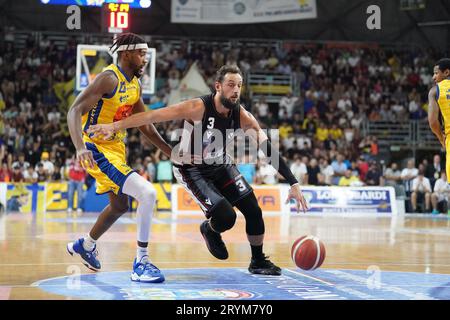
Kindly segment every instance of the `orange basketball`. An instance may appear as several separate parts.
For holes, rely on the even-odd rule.
[[[294,263],[300,268],[304,270],[313,270],[319,268],[322,264],[325,258],[326,254],[325,246],[322,241],[318,238],[314,236],[309,235],[307,236],[303,236],[296,240],[293,244],[291,251],[291,256]]]

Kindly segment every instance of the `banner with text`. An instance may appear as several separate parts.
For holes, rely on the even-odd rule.
[[[394,188],[390,187],[324,187],[302,186],[302,191],[305,198],[309,204],[309,213],[331,213],[388,214],[397,215],[397,207]],[[262,210],[265,214],[269,213],[288,214],[296,212],[296,204],[293,200],[288,204],[285,203],[289,193],[289,186],[285,185],[278,185],[276,186],[253,186],[259,204]],[[172,185],[172,211],[177,214],[187,214],[202,213],[202,211],[190,194],[181,185]]]
[[[306,186],[302,188],[303,194],[310,206],[309,212],[332,213],[372,213],[397,214],[397,208],[394,188],[390,187],[318,187]],[[290,203],[290,212],[296,211],[295,204]]]
[[[172,0],[171,15],[171,23],[218,24],[242,24],[306,19],[317,18],[317,11],[316,0],[230,0]]]

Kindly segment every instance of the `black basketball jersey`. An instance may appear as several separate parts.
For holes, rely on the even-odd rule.
[[[215,93],[199,97],[203,101],[205,108],[204,114],[201,122],[192,124],[188,121],[184,121],[183,132],[180,144],[180,155],[185,154],[183,164],[188,164],[185,159],[187,159],[186,153],[190,155],[190,165],[201,166],[207,165],[213,163],[228,163],[232,162],[230,158],[226,153],[226,147],[234,138],[234,134],[236,130],[240,129],[240,107],[231,110],[228,116],[224,116],[219,114],[214,104],[214,99]]]

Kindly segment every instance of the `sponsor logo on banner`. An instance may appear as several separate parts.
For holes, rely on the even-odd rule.
[[[46,190],[46,210],[51,211],[60,211],[68,209],[68,183],[48,183]],[[75,194],[74,203],[75,207],[77,203],[76,195]]]
[[[194,199],[191,196],[184,188],[178,188],[177,191],[177,206],[179,211],[201,211],[201,209]]]
[[[395,191],[390,187],[361,187],[356,188],[348,187],[302,187],[303,194],[310,206],[310,212],[326,212],[349,213],[353,212],[364,213],[396,213]],[[295,211],[295,205],[291,203],[291,211]]]
[[[271,0],[248,0],[244,1],[228,0],[215,1],[207,0],[186,1],[181,0],[177,1],[172,1],[171,12],[171,23],[217,24],[233,24],[269,22],[317,18],[317,11],[316,0],[279,0],[275,1]]]
[[[257,198],[259,204],[263,212],[281,212],[282,210],[281,192],[279,187],[255,187],[254,192]],[[183,187],[179,186],[173,190],[176,194],[176,209],[174,206],[173,210],[179,212],[200,212],[202,211],[196,201],[192,197]]]
[[[122,289],[120,291],[126,300],[167,300],[200,299],[249,299],[255,295],[249,292],[233,289],[214,289],[216,288],[208,289],[175,289],[153,288],[148,288],[138,287],[140,288]]]
[[[8,183],[7,187],[6,200],[6,211],[11,212],[31,213],[32,212],[44,212],[45,208],[45,204],[44,200],[45,196],[45,183],[37,183],[33,184],[25,183]]]
[[[254,191],[259,204],[263,212],[280,212],[282,208],[280,188],[255,188]]]

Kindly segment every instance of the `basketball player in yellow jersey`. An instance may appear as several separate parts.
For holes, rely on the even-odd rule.
[[[429,92],[429,101],[428,120],[431,129],[445,149],[447,154],[446,161],[446,167],[447,181],[450,185],[450,104],[450,59],[446,58],[437,62],[434,68],[434,72],[433,79],[436,85]],[[439,119],[439,112],[441,113],[444,121],[444,131],[443,133]]]
[[[121,34],[110,48],[114,52],[118,51],[118,65],[112,64],[104,69],[77,98],[69,111],[67,116],[70,134],[77,153],[77,158],[86,169],[88,173],[96,179],[97,194],[109,193],[110,203],[102,212],[88,235],[68,244],[67,249],[72,256],[79,255],[83,264],[92,270],[97,271],[102,267],[97,257],[96,242],[102,234],[106,232],[119,217],[128,211],[128,196],[134,197],[138,201],[137,214],[137,254],[133,264],[133,271],[131,275],[131,280],[141,282],[164,282],[164,277],[160,270],[150,262],[147,249],[152,215],[156,199],[156,192],[152,184],[142,177],[127,165],[124,140],[127,134],[125,130],[118,132],[108,140],[97,139],[86,132],[90,125],[112,123],[125,118],[134,113],[144,112],[146,108],[141,97],[142,90],[138,78],[142,76],[146,63],[147,45],[143,39],[133,34]],[[153,125],[139,126],[139,130],[155,145],[170,157],[171,148],[161,137]]]

